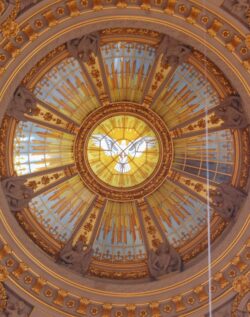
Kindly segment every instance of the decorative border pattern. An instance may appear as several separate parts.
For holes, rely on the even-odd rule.
[[[113,304],[105,302],[102,303],[94,301],[88,298],[79,296],[59,287],[52,282],[45,280],[42,276],[38,276],[28,265],[21,261],[10,248],[9,246],[0,242],[0,262],[8,277],[11,282],[20,286],[24,291],[29,292],[32,297],[40,300],[48,305],[55,310],[60,311],[67,316],[81,316],[83,315],[101,317],[108,317],[112,315],[121,317],[166,316],[172,317],[177,315],[187,316],[207,305],[208,297],[208,286],[207,282],[198,285],[184,294],[180,294],[162,301],[136,304],[135,302],[128,304]],[[236,293],[241,293],[241,282],[239,291],[236,287],[242,279],[241,276],[249,272],[250,264],[250,237],[245,243],[244,247],[221,270],[214,273],[212,277],[212,286],[213,300],[215,301],[224,294],[230,292],[234,289]],[[242,297],[241,294],[233,304],[233,307],[237,307]]]

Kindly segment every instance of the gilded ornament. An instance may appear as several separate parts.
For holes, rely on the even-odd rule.
[[[238,277],[233,281],[233,286],[232,284],[234,291],[235,291],[240,294],[243,294],[250,290],[250,275],[249,273],[245,275],[242,275]]]
[[[64,301],[68,294],[68,292],[64,290],[60,289],[57,292],[55,299],[54,298],[53,303],[59,306],[63,306],[64,305]]]
[[[0,15],[2,15],[5,10],[5,4],[3,0],[0,0]]]
[[[136,315],[136,305],[132,304],[128,304],[127,306],[126,304],[126,309],[128,313],[127,317],[135,317]]]
[[[176,312],[178,312],[182,311],[186,309],[186,307],[183,301],[183,297],[181,295],[177,295],[179,296],[176,296],[172,298],[172,302],[175,304]]]
[[[223,25],[222,22],[218,21],[220,20],[214,19],[211,26],[209,27],[207,31],[208,33],[211,37],[215,37],[220,29]]]
[[[33,279],[34,278],[30,275],[26,275],[24,279],[25,284],[30,285],[32,283]]]
[[[165,7],[164,12],[170,15],[173,15],[174,13],[175,7],[177,0],[168,0],[166,8]]]
[[[168,304],[164,306],[163,311],[167,313],[170,313],[173,309],[173,307],[169,304]]]
[[[12,270],[12,275],[16,277],[18,279],[20,279],[21,275],[28,270],[28,266],[23,262],[21,262],[17,265],[19,266],[13,271]]]
[[[150,0],[142,0],[142,3],[140,7],[142,10],[149,11],[151,10],[151,7]]]
[[[90,303],[90,301],[86,298],[81,298],[80,301],[79,305],[77,309],[77,313],[84,315],[87,315],[87,310],[88,306]]]
[[[67,2],[67,6],[68,6],[70,12],[70,16],[74,17],[79,15],[80,13],[80,12],[78,8],[77,3],[75,0],[71,0]]]
[[[3,284],[1,282],[0,285],[0,313],[6,308],[7,304],[7,294]]]
[[[0,282],[4,282],[7,278],[9,274],[5,266],[1,265],[0,266]]]
[[[243,262],[240,256],[237,256],[233,258],[231,262],[233,265],[237,267],[240,272],[243,272],[248,266],[247,264]]]
[[[53,295],[53,290],[49,288],[44,291],[44,295],[47,297],[52,297]]]
[[[17,35],[20,29],[18,24],[15,20],[20,9],[20,0],[16,0],[15,5],[7,19],[0,25],[0,30],[1,30],[4,37],[4,38],[8,39]]]
[[[194,292],[197,296],[199,300],[199,302],[200,302],[204,301],[208,299],[208,297],[207,293],[206,293],[203,285],[199,285],[201,286],[197,286],[194,290]]]
[[[108,303],[106,303],[102,305],[102,317],[109,317],[111,316],[112,304]]]
[[[41,291],[44,286],[46,285],[47,281],[44,279],[40,277],[38,277],[35,282],[33,286],[32,287],[32,291],[36,293],[36,294],[40,294]]]
[[[194,24],[196,23],[199,16],[201,12],[201,10],[195,7],[192,7],[190,12],[187,18],[186,17],[187,22],[191,23],[189,24]]]
[[[245,40],[247,48],[249,48],[250,50],[250,35],[249,33],[246,37],[246,40]]]
[[[127,7],[128,5],[126,1],[127,0],[119,0],[116,5],[118,7],[116,8],[121,8],[122,9]]]
[[[244,302],[246,298],[247,299],[247,303],[245,304],[245,308],[249,313],[250,309],[249,298],[250,288],[250,273],[244,275],[242,275],[234,280],[233,283],[233,290],[238,293],[233,302],[232,309],[232,316],[230,317],[236,317],[240,316],[238,314],[239,308],[242,304],[243,300]]]
[[[93,10],[95,11],[99,11],[103,10],[103,7],[102,0],[93,0]]]
[[[151,302],[149,305],[149,306],[151,310],[152,316],[157,317],[161,317],[160,310],[160,306],[159,302]]]
[[[217,272],[214,276],[213,278],[215,282],[216,281],[219,285],[222,290],[223,289],[229,285],[230,284],[228,280],[227,280],[222,272]]]

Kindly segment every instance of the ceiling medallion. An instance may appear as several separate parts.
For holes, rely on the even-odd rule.
[[[113,104],[99,108],[88,116],[82,124],[76,139],[74,151],[75,159],[77,168],[83,182],[94,192],[111,200],[120,201],[129,201],[142,198],[148,195],[158,188],[166,178],[172,162],[172,141],[168,130],[165,124],[159,116],[151,110],[138,104],[125,102]]]

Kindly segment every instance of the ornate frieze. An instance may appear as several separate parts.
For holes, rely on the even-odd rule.
[[[95,314],[99,316],[110,314],[110,311],[114,309],[112,305],[106,302],[97,304],[86,298],[80,297],[67,291],[67,289],[63,289],[39,276],[32,271],[28,266],[18,260],[13,252],[6,245],[0,248],[0,259],[1,263],[5,263],[10,278],[14,278],[20,285],[42,300],[58,309],[59,307],[64,311],[76,316],[81,315]],[[139,305],[131,303],[132,304],[119,305],[115,308],[115,312],[122,312],[124,317],[135,317],[135,313],[139,316],[161,316],[172,312],[184,314],[185,313],[191,313],[193,309],[205,304],[206,306],[208,295],[208,288],[206,283],[201,285],[199,284],[184,294],[177,295],[160,304],[159,302],[144,303]],[[221,291],[226,292],[233,286],[234,290],[239,294],[236,298],[233,305],[233,311],[237,312],[242,309],[244,303],[246,303],[244,298],[248,294],[249,284],[249,278],[247,274],[250,265],[249,251],[249,242],[247,241],[245,246],[239,254],[241,260],[233,258],[229,266],[228,264],[220,271],[213,274],[213,299],[217,296],[221,296]],[[235,269],[236,264],[241,272],[232,274]],[[27,307],[26,304],[21,303],[21,307]],[[17,303],[14,307],[20,307]],[[233,280],[230,276],[234,276]]]

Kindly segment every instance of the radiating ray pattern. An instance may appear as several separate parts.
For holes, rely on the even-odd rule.
[[[91,91],[89,83],[85,79],[81,67],[78,62],[73,57],[64,59],[64,60],[56,65],[47,73],[42,78],[35,86],[34,93],[40,100],[50,105],[65,115],[79,123],[81,123],[84,117],[89,113],[99,106],[97,99]]]
[[[102,47],[102,54],[103,58],[112,101],[126,101],[141,102],[142,97],[146,81],[155,59],[155,49],[145,44],[132,43],[118,42],[120,43],[107,44]]]
[[[154,213],[165,232],[167,238],[174,247],[179,247],[196,236],[200,231],[206,227],[207,211],[207,206],[196,198],[181,188],[170,181],[166,181],[154,194],[149,196],[147,199],[152,212]]]
[[[95,257],[99,259],[109,260],[114,262],[121,261],[129,262],[130,261],[145,259],[145,249],[135,203],[134,202],[124,203],[118,203],[109,201],[106,206],[96,240],[94,244]]]
[[[183,171],[205,179],[209,176],[210,180],[219,183],[226,182],[230,182],[233,173],[234,165],[234,143],[232,134],[230,130],[223,130],[207,134],[207,138],[203,135],[180,139],[174,141],[175,154],[173,167],[178,170]],[[208,167],[208,173],[206,172]]]
[[[87,188],[83,187],[82,183],[78,176],[75,177],[32,199],[30,206],[31,213],[44,228],[47,232],[57,240],[64,242],[70,238],[75,227],[78,222],[83,216],[94,198],[94,196]]]
[[[170,130],[177,125],[186,121],[199,113],[204,113],[206,109],[212,108],[218,105],[220,101],[218,94],[215,89],[204,76],[200,71],[190,64],[184,63],[178,67],[171,80],[166,86],[152,107],[166,122]]]
[[[17,174],[22,175],[49,169],[54,167],[63,166],[74,162],[72,150],[74,138],[72,135],[58,131],[46,128],[37,124],[30,122],[20,122],[17,126],[13,145],[14,157],[14,167]]]
[[[93,171],[102,181],[115,187],[122,187],[124,188],[134,186],[144,181],[149,177],[150,177],[157,165],[159,158],[159,147],[156,135],[147,123],[133,116],[120,115],[107,119],[95,128],[88,142],[88,159],[90,166]],[[141,153],[135,153],[133,149],[143,149],[138,144],[142,138],[151,140],[151,147],[150,142],[146,143],[145,147]],[[126,168],[128,169],[122,173],[121,170]],[[133,150],[128,151],[129,147]],[[110,147],[108,146],[110,142]]]
[[[147,258],[147,248],[153,247],[153,241],[160,240],[149,233],[160,228],[157,233],[161,239],[162,232],[173,246],[183,249],[197,237],[207,239],[205,231],[207,215],[207,206],[203,202],[206,198],[206,190],[201,196],[194,192],[196,183],[191,187],[185,186],[185,176],[191,182],[200,182],[206,184],[207,174],[215,187],[219,183],[230,183],[236,174],[235,167],[235,158],[240,155],[235,132],[231,130],[221,130],[220,124],[208,126],[209,134],[205,135],[204,123],[200,129],[192,129],[199,121],[208,122],[205,111],[220,105],[219,94],[215,85],[210,82],[200,70],[190,63],[186,62],[162,76],[160,64],[160,60],[156,60],[156,47],[141,43],[120,41],[101,45],[101,53],[96,58],[101,66],[96,70],[91,62],[82,66],[75,58],[64,55],[52,62],[53,66],[36,81],[33,92],[39,101],[40,114],[26,116],[29,121],[17,123],[13,141],[13,163],[14,171],[18,176],[27,175],[26,185],[35,188],[35,196],[29,204],[31,214],[38,223],[33,222],[34,228],[43,227],[49,237],[64,245],[71,237],[74,242],[86,233],[87,241],[94,250],[94,257],[96,261],[113,262],[121,266],[127,263],[139,262],[145,265]],[[121,190],[122,194],[135,188],[144,199],[127,202],[110,201],[95,188],[87,190],[87,181],[76,174],[80,168],[75,164],[76,138],[80,126],[83,125],[88,115],[102,105],[106,104],[109,94],[112,102],[128,101],[149,106],[164,122],[173,137],[173,158],[171,171],[176,180],[165,179],[160,187],[154,185],[154,176],[159,176],[163,157],[163,144],[161,140],[161,131],[156,129],[153,121],[148,123],[141,115],[125,115],[123,111],[112,117],[100,115],[99,123],[91,121],[91,128],[87,131],[86,143],[79,151],[94,179],[107,190]],[[154,145],[147,143],[143,150],[139,147],[132,151],[130,147],[135,141],[144,137],[149,138]],[[97,74],[103,81],[102,88],[108,87],[110,91],[102,91],[92,88],[98,83]],[[142,184],[153,186],[149,196],[145,197]],[[112,143],[108,148],[103,142],[103,136]],[[153,95],[148,94],[150,85],[156,87]],[[46,113],[55,120],[46,120]],[[214,212],[211,208],[211,216],[216,217]],[[98,209],[96,216],[93,207]],[[43,182],[47,177],[48,183]],[[143,211],[146,215],[143,219]]]

